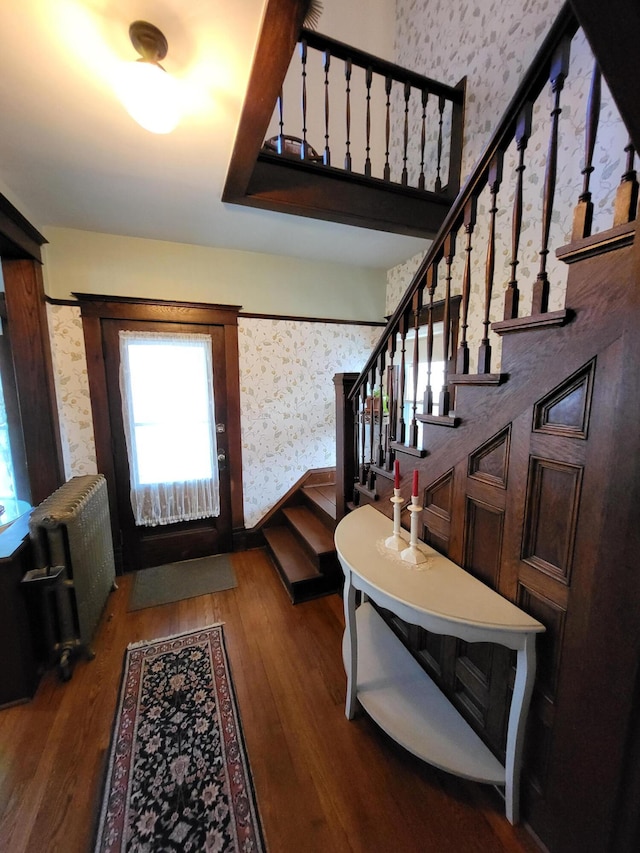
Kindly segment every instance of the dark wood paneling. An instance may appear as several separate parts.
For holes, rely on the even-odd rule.
[[[507,488],[507,483],[509,459],[509,450],[511,427],[509,425],[470,455],[468,466],[468,476],[475,479],[503,488]]]
[[[522,559],[541,571],[545,572],[568,584],[571,576],[582,479],[582,467],[533,456],[530,461],[529,478],[529,489],[525,511],[525,530]]]
[[[534,406],[534,432],[586,439],[588,431],[588,424],[595,367],[595,358]]]
[[[485,503],[467,497],[465,517],[464,552],[464,567],[473,575],[486,583],[494,589],[498,589],[502,551],[502,546],[504,523],[504,509]]]
[[[17,393],[19,403],[32,504],[40,503],[63,482],[62,458],[43,285],[40,263],[30,260],[2,260],[2,266],[5,288],[7,316],[11,338]]]
[[[12,204],[0,193],[0,257],[7,259],[28,259],[41,263],[41,246],[47,242],[44,238]]]

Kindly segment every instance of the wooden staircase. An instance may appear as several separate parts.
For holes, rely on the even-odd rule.
[[[324,470],[311,473],[283,502],[265,524],[262,530],[268,551],[291,599],[294,604],[324,595],[341,590],[343,576],[336,554],[334,542],[334,532],[336,523],[335,470]]]

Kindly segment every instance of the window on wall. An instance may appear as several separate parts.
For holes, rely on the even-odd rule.
[[[119,335],[121,368],[120,379],[123,419],[129,464],[132,508],[137,526],[149,526],[174,523],[219,515],[220,509],[213,390],[212,344],[210,336],[121,331]]]

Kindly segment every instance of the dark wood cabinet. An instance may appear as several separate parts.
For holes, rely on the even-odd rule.
[[[31,567],[31,550],[28,534],[28,513],[16,521],[12,526],[0,534],[0,647],[2,651],[0,658],[0,707],[30,699],[34,694],[38,684],[39,672],[32,634],[29,607],[21,582],[23,576]]]

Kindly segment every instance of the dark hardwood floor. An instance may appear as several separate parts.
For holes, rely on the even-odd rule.
[[[96,659],[77,663],[71,682],[60,684],[54,671],[46,674],[32,702],[0,711],[0,850],[15,853],[87,853],[91,847],[125,647],[129,644],[222,621],[269,853],[382,853],[386,851],[413,853],[519,853],[538,850],[522,827],[513,829],[503,816],[500,800],[490,788],[464,782],[426,766],[394,744],[363,715],[349,723],[344,716],[345,677],[341,657],[343,619],[341,599],[335,595],[292,606],[264,550],[255,550],[232,555],[238,582],[236,589],[136,612],[126,612],[132,576],[119,578],[119,588],[110,598],[95,640]]]

